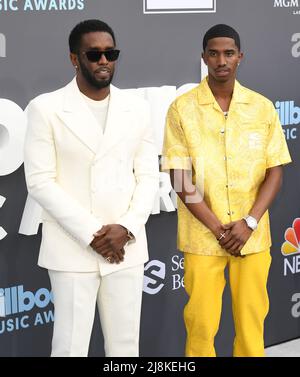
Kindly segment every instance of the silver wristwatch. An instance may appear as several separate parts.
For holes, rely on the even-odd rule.
[[[242,218],[246,221],[248,227],[254,231],[257,227],[258,225],[257,220],[253,217],[249,215],[246,216]]]
[[[135,238],[133,234],[127,229],[127,237],[129,241],[134,239]]]

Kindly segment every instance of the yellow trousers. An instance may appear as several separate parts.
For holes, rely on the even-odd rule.
[[[222,307],[222,295],[226,283],[224,275],[224,271],[227,265],[229,269],[229,277],[232,300],[233,317],[235,326],[235,337],[233,349],[233,356],[247,357],[254,356],[264,356],[264,321],[269,309],[269,303],[266,285],[271,261],[270,250],[248,255],[244,258],[228,256],[207,256],[185,253],[184,260],[184,279],[186,292],[189,296],[189,300],[184,310],[184,319],[187,332],[186,351],[186,356],[195,357],[201,356],[206,357],[216,356],[214,345],[214,339],[219,327]]]

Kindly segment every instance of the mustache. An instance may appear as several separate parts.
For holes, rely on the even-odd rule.
[[[111,70],[106,66],[102,66],[100,67],[93,72],[98,73],[99,73],[104,70],[109,73],[111,73]]]

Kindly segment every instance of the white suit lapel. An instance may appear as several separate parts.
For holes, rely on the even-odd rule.
[[[74,134],[93,152],[96,154],[100,143],[103,138],[103,134],[94,116],[90,110],[79,90],[76,81],[75,77],[65,88],[63,108],[58,114],[59,117],[70,130]]]
[[[128,116],[130,112],[130,108],[126,105],[126,98],[121,90],[111,85],[110,92],[110,99],[108,111],[105,131],[104,136],[99,145],[96,158],[97,159],[101,158],[105,154],[110,151],[110,149],[126,136],[128,132],[128,127],[130,127],[130,124],[128,120]]]

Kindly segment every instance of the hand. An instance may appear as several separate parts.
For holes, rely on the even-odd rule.
[[[127,230],[120,225],[116,224],[110,224],[102,227],[99,231],[94,234],[94,239],[90,245],[95,251],[106,259],[109,258],[109,263],[119,263],[123,261],[125,252],[123,248],[128,240],[127,235]]]
[[[108,252],[105,257],[102,255],[106,260],[107,262],[112,264],[114,263],[118,264],[122,262],[124,259],[125,252],[124,247],[123,249],[115,251],[116,252],[112,251]]]
[[[219,238],[221,237],[222,239],[222,234],[226,232],[226,229],[224,225],[220,223],[219,224],[215,226],[212,230],[213,233],[217,240],[221,239]]]
[[[219,241],[220,246],[226,250],[230,254],[234,256],[241,256],[240,252],[243,247],[246,243],[252,234],[252,230],[246,224],[245,220],[242,219],[237,221],[224,225],[225,230],[224,236]]]

